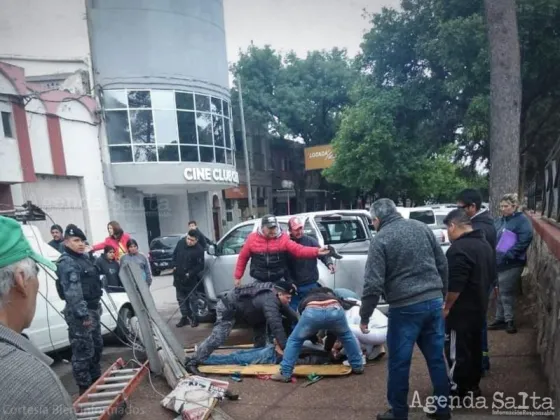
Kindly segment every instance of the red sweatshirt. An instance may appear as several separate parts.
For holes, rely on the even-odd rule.
[[[234,275],[235,279],[241,279],[245,271],[247,263],[251,258],[250,276],[259,281],[270,281],[274,282],[284,278],[290,281],[287,265],[287,254],[289,253],[296,258],[307,259],[314,259],[318,257],[319,247],[308,247],[298,244],[290,239],[288,234],[281,232],[280,235],[274,238],[268,238],[263,235],[261,231],[250,233],[238,257],[237,263]]]

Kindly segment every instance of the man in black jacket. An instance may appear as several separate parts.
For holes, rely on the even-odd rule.
[[[482,209],[482,197],[479,191],[472,189],[465,189],[457,196],[457,206],[463,209],[471,220],[473,229],[482,231],[492,250],[495,256],[497,241],[497,232],[492,218],[488,209]],[[482,370],[483,374],[490,369],[489,352],[487,332],[487,321],[485,317],[482,333]],[[491,284],[489,290],[489,295],[493,292],[496,278]]]
[[[446,319],[446,354],[451,374],[451,392],[462,398],[472,393],[471,397],[477,397],[480,393],[479,383],[481,378],[482,350],[482,337],[481,332],[485,321],[489,297],[488,290],[496,275],[496,266],[493,252],[482,230],[473,230],[472,221],[464,210],[457,209],[450,212],[444,221],[452,244],[447,253],[449,273],[448,291],[444,308],[444,315]]]
[[[197,221],[191,220],[193,221],[189,221],[188,228],[189,226],[189,231],[194,230],[197,232],[198,238],[198,243],[202,246],[203,250],[207,250],[209,246],[213,244],[213,241],[204,235],[200,230],[197,225]]]
[[[210,336],[198,346],[193,357],[186,360],[186,368],[189,373],[201,375],[196,366],[202,363],[219,347],[226,341],[235,323],[236,315],[241,315],[243,319],[253,327],[255,339],[255,347],[264,347],[266,343],[266,328],[269,327],[280,351],[286,347],[287,338],[282,319],[282,314],[292,321],[297,320],[297,315],[289,306],[293,290],[293,286],[288,282],[281,280],[274,283],[257,282],[237,287],[225,294],[218,302],[216,308],[217,320]]]
[[[291,308],[296,311],[301,300],[305,299],[306,295],[313,290],[320,287],[319,281],[319,273],[316,259],[298,259],[289,254],[287,259],[287,263],[290,280],[297,286],[297,293],[292,299],[290,303]],[[292,217],[288,223],[289,231],[291,240],[303,246],[319,248],[321,246],[316,239],[303,233],[303,224],[300,219],[296,217]],[[332,259],[327,255],[322,255],[317,258],[328,268],[331,273],[335,273],[335,268]]]
[[[186,237],[178,242],[173,253],[174,280],[173,284],[176,289],[176,295],[179,305],[182,317],[176,327],[181,328],[189,323],[193,328],[198,326],[198,322],[196,314],[193,310],[193,292],[197,285],[204,270],[204,250],[199,241],[198,231],[190,229]]]

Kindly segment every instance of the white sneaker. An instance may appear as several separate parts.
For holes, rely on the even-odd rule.
[[[362,355],[362,364],[365,365],[366,363],[366,359],[365,355]],[[350,366],[350,364],[348,360],[344,360],[346,361],[343,361],[343,365],[348,366]]]

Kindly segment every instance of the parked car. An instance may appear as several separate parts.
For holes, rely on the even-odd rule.
[[[372,233],[370,229],[371,219],[366,211],[352,210],[338,210],[298,214],[304,225],[305,234],[316,238],[321,246],[332,245],[343,255],[343,259],[334,261],[336,273],[332,275],[324,265],[318,260],[319,280],[322,285],[332,288],[347,288],[359,294],[362,294],[365,265]],[[219,295],[233,287],[234,272],[238,256],[249,234],[260,228],[260,219],[246,221],[237,225],[223,236],[217,244],[209,247],[205,263],[204,285],[210,307],[214,306]],[[280,227],[284,232],[288,232],[288,221],[292,216],[277,216]],[[249,264],[245,271],[242,283],[250,283]],[[388,308],[386,302],[380,301],[379,309],[386,312]]]
[[[61,314],[66,303],[58,296],[55,283],[56,279],[56,273],[39,265],[39,293],[37,299],[35,316],[30,327],[23,331],[36,346],[44,353],[51,353],[70,347],[67,325]],[[103,311],[101,318],[102,326],[102,335],[117,334],[122,340],[126,340],[130,334],[130,321],[134,314],[132,306],[126,293],[113,293],[109,295],[104,291],[101,299]],[[55,263],[61,254],[45,242],[38,228],[24,223],[22,227],[25,236],[35,251]]]
[[[172,268],[172,260],[173,252],[179,240],[184,237],[184,234],[174,234],[172,235],[162,236],[154,238],[151,242],[148,256],[152,273],[155,276],[159,276],[162,271]]]

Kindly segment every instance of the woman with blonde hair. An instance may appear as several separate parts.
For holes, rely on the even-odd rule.
[[[505,194],[500,201],[500,208],[502,216],[496,220],[497,242],[496,250],[498,279],[498,297],[496,301],[496,313],[494,322],[488,326],[489,330],[505,329],[508,333],[513,334],[517,332],[514,320],[514,310],[520,278],[526,263],[526,252],[532,241],[533,233],[530,221],[519,209],[519,204],[517,194]]]

